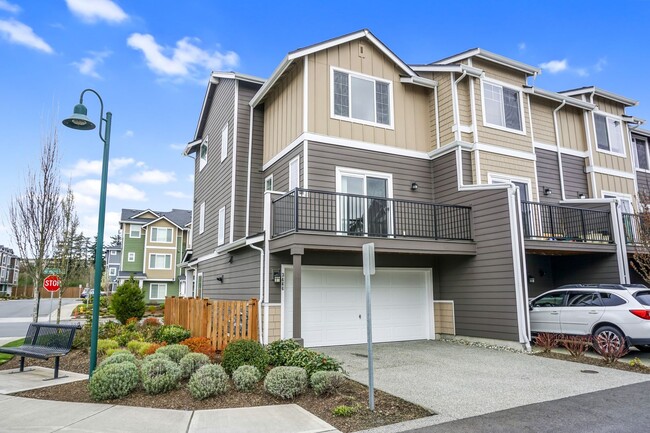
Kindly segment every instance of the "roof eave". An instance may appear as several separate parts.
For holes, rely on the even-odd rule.
[[[523,92],[535,95],[558,102],[566,102],[566,104],[579,108],[591,111],[597,107],[593,104],[576,99],[569,96],[535,87],[531,86],[532,87],[525,87]]]

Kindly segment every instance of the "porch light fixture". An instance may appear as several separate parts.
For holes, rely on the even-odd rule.
[[[219,275],[221,276],[217,276],[216,279],[218,282],[223,283],[224,281],[224,275]]]
[[[418,184],[416,182],[412,182],[411,189],[411,190],[415,192],[416,191],[418,190]]]
[[[552,190],[550,188],[546,188],[545,186],[544,191],[544,195],[546,196],[550,196],[552,194]]]
[[[579,199],[586,199],[586,194],[581,192],[579,193],[578,194]]]
[[[281,275],[279,271],[273,271],[273,279],[274,283],[278,284],[281,283]]]

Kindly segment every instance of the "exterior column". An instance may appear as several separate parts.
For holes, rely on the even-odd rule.
[[[293,339],[302,346],[304,346],[304,341],[301,336],[301,274],[302,256],[304,253],[304,247],[294,247],[291,249],[291,253],[293,260]]]

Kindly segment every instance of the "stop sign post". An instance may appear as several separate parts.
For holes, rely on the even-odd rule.
[[[43,288],[49,292],[50,292],[51,296],[49,319],[50,323],[52,319],[53,307],[53,298],[54,292],[57,292],[60,288],[60,278],[56,275],[48,275],[43,281]]]

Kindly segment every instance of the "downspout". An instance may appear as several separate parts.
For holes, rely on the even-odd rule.
[[[593,110],[591,110],[589,115],[587,115],[585,127],[588,132],[589,148],[589,152],[590,164],[592,168],[595,166],[594,150],[594,146],[597,147],[597,138],[595,130],[595,120]],[[597,188],[596,173],[592,169],[590,175],[592,183],[592,198],[598,198]],[[590,102],[593,106],[594,100],[595,90],[590,93]],[[594,127],[593,132],[593,141],[592,138],[592,130],[590,129],[590,125],[588,121],[589,116],[591,119],[591,124]]]
[[[264,337],[263,339],[264,331],[262,325],[262,306],[264,302],[264,258],[265,254],[263,249],[252,244],[251,243],[250,247],[260,252],[260,294],[259,296],[260,300],[258,304],[258,320],[259,340],[261,344],[264,344]]]
[[[473,182],[481,186],[482,182],[481,175],[480,154],[480,151],[476,148],[479,141],[476,114],[475,88],[474,83],[474,78],[470,77],[469,81],[470,89],[470,102],[472,123],[473,137],[474,154],[476,177]]]
[[[437,85],[434,89],[434,99],[435,111],[436,133],[436,138],[437,148],[440,148],[440,134],[439,127],[440,129],[439,116],[438,94],[438,89]]]
[[[557,114],[566,104],[566,100],[563,100],[561,104],[557,108],[553,110],[553,117],[557,149],[558,163],[560,179],[561,191],[561,197],[562,201],[566,200],[564,181],[562,159],[562,155],[560,145],[560,139],[559,128],[557,118]]]

